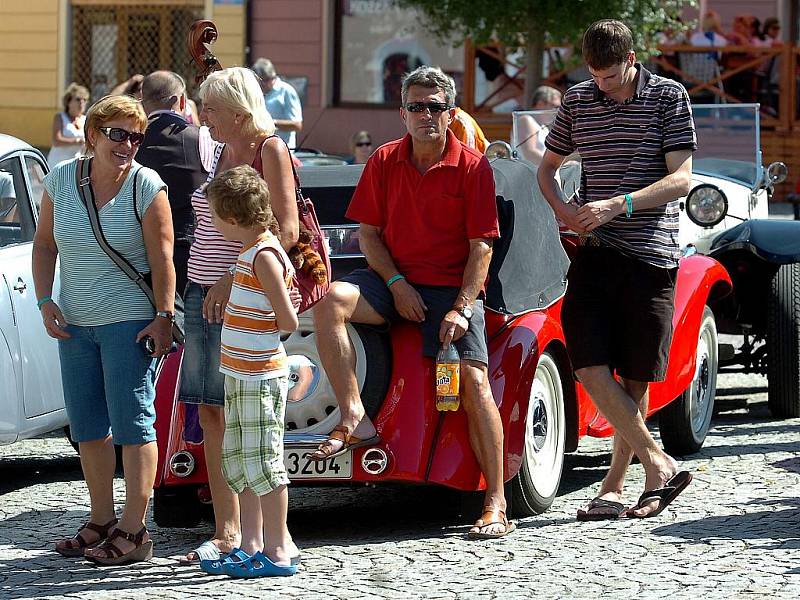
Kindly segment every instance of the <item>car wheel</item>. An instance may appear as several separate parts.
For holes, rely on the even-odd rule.
[[[174,486],[154,489],[153,502],[153,518],[158,526],[168,528],[195,527],[201,522],[203,506],[199,499],[196,486],[185,485],[183,486]]]
[[[313,319],[301,315],[297,331],[281,336],[290,366],[289,385],[285,418],[286,430],[294,433],[327,434],[339,423],[340,417],[335,395],[322,365],[317,348]],[[391,351],[387,335],[365,326],[348,324],[347,330],[355,352],[357,381],[367,415],[373,420],[379,411],[387,391],[391,372]]]
[[[531,388],[525,430],[525,440],[522,463],[519,472],[512,480],[512,512],[514,517],[524,517],[544,512],[551,506],[559,487],[564,461],[564,453],[566,426],[562,380],[557,364],[550,353],[546,352],[540,356]]]
[[[767,309],[767,331],[766,335],[768,388],[768,405],[773,416],[784,418],[800,417],[800,263],[780,266],[771,283]]]
[[[710,308],[705,306],[697,345],[695,374],[690,384],[681,396],[659,411],[659,427],[664,448],[668,453],[680,456],[697,452],[702,447],[710,427],[713,414],[718,366],[718,347],[717,330],[714,315]]]

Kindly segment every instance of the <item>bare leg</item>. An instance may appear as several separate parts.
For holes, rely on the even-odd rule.
[[[224,410],[222,406],[200,405],[198,411],[200,423],[203,430],[204,440],[204,451],[215,518],[215,530],[212,541],[222,553],[227,553],[240,542],[240,527],[239,504],[237,496],[228,486],[222,474],[221,458],[222,444],[225,429]],[[196,552],[192,551],[186,555],[186,560],[197,560]]]
[[[629,449],[628,453],[632,450],[639,458],[645,471],[646,479],[645,490],[657,489],[677,473],[677,464],[675,460],[660,449],[648,431],[643,418],[639,411],[639,405],[613,377],[607,366],[580,368],[576,374],[591,396],[598,408],[616,430],[616,437],[620,437]],[[620,470],[623,464],[625,446],[620,446],[620,456],[615,467]],[[627,388],[636,391],[641,388],[632,382]],[[643,509],[648,512],[655,509],[657,502]]]
[[[461,394],[468,421],[470,442],[487,484],[484,506],[491,506],[506,510],[506,500],[504,495],[503,444],[503,432],[499,412],[492,396],[485,365],[472,361],[462,361],[461,370]],[[505,527],[500,524],[482,526],[476,525],[470,531],[491,534],[504,532]]]
[[[626,473],[634,454],[633,449],[620,435],[614,435],[611,464],[608,473],[604,479],[597,497],[601,499],[623,503],[622,495]],[[642,419],[646,418],[649,401],[648,383],[622,379],[621,383],[625,391],[638,406]],[[586,509],[578,512],[590,512],[594,514],[610,514],[615,511],[605,507],[597,507],[590,510]]]
[[[282,485],[271,492],[260,497],[261,511],[264,516],[264,527],[263,531],[264,541],[264,554],[276,564],[287,566],[291,563],[291,559],[299,554],[299,550],[293,541],[287,526],[288,504],[288,486]]]
[[[260,499],[250,488],[246,488],[238,497],[241,517],[241,549],[251,555],[257,551],[261,551],[264,547],[263,526],[263,519],[261,503]]]
[[[103,439],[79,443],[80,459],[81,465],[90,496],[90,522],[100,525],[104,525],[115,518],[115,514],[113,498],[113,480],[116,462],[116,458],[112,440],[109,436]],[[90,529],[82,529],[82,537],[89,543],[94,543],[100,538],[99,534]],[[58,542],[57,547],[67,547],[66,540]]]
[[[359,393],[355,370],[355,353],[347,332],[346,325],[349,321],[378,325],[384,323],[383,319],[360,295],[358,288],[348,283],[339,282],[333,284],[324,299],[313,308],[314,312],[317,346],[323,366],[336,396],[341,413],[341,424],[353,433],[366,414]],[[359,431],[359,437],[368,437],[374,434],[374,426],[371,431]],[[333,451],[341,449],[341,442],[333,441],[339,444]]]

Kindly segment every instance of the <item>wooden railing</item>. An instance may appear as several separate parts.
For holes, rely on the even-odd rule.
[[[661,54],[650,59],[647,64],[656,67],[660,74],[681,81],[694,101],[727,103],[758,102],[762,104],[761,123],[764,128],[788,132],[800,127],[800,107],[798,103],[798,68],[800,48],[792,43],[774,47],[730,46],[716,48],[689,46],[659,46]],[[476,48],[468,42],[465,46],[465,64],[462,106],[484,123],[501,125],[511,121],[509,116],[490,112],[493,100],[508,97],[521,99],[524,86],[524,66],[509,59],[495,47],[480,49],[485,53],[501,62],[506,68],[500,83],[485,98],[478,102],[475,96],[476,68]],[[570,67],[550,73],[542,83],[564,90],[568,85],[566,79]],[[696,68],[706,58],[717,67],[716,71]]]

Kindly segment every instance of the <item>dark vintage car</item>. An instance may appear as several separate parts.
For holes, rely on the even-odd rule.
[[[575,452],[582,436],[610,436],[613,430],[572,376],[560,321],[560,311],[570,253],[575,249],[576,237],[559,232],[551,210],[538,192],[533,167],[520,161],[497,159],[493,161],[502,238],[495,244],[486,299],[490,383],[501,415],[505,436],[505,471],[512,514],[522,516],[542,512],[550,506],[559,487],[565,452]],[[381,442],[320,463],[310,462],[304,455],[324,438],[340,420],[337,403],[318,356],[312,318],[304,313],[297,331],[282,337],[293,368],[286,414],[285,460],[292,483],[306,485],[405,483],[440,485],[473,493],[485,486],[469,442],[464,411],[441,413],[435,409],[433,361],[422,357],[420,332],[414,324],[397,324],[388,334],[359,324],[348,326],[355,352],[357,376],[366,410],[380,432]],[[650,414],[657,414],[664,444],[674,454],[692,453],[702,446],[710,425],[715,394],[717,333],[711,308],[730,291],[730,278],[717,261],[695,253],[682,259],[677,282],[673,339],[667,380],[651,387]],[[168,359],[157,385],[158,476],[155,488],[154,517],[161,526],[193,526],[201,517],[201,500],[208,500],[201,434],[194,409],[176,402],[181,355]],[[331,249],[334,277],[366,263],[358,248],[357,225],[344,219],[345,210],[361,172],[361,166],[302,168],[303,189],[313,199]]]

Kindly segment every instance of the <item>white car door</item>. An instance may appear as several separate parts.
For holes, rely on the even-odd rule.
[[[0,267],[11,302],[13,324],[15,328],[18,347],[18,363],[22,376],[22,401],[24,418],[28,419],[63,409],[63,401],[57,343],[47,335],[42,323],[36,300],[31,263],[32,244],[38,212],[38,205],[41,195],[41,183],[45,170],[38,157],[17,155],[0,162],[0,173],[7,173],[4,177],[7,187],[10,180],[13,185],[13,196],[5,197],[6,211],[0,213],[0,240],[3,255]],[[31,186],[35,189],[39,197],[33,202]],[[14,333],[3,333],[7,339],[14,339]]]

